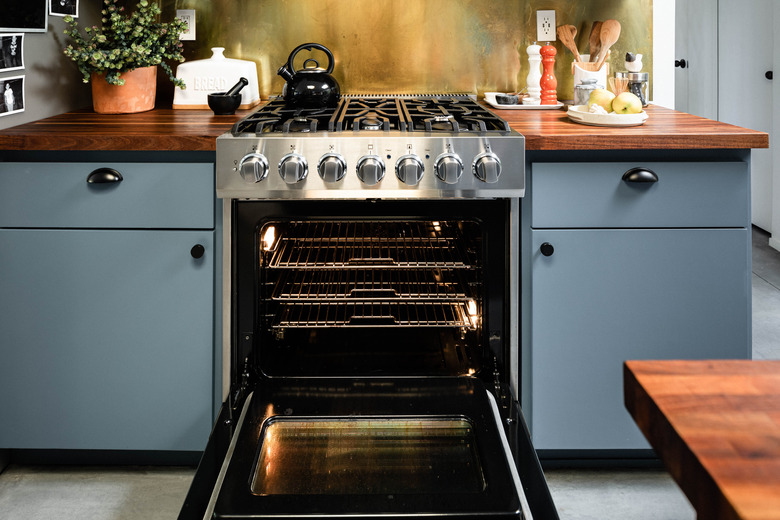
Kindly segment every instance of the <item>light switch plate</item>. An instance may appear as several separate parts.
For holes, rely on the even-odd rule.
[[[553,42],[556,38],[556,31],[555,10],[537,10],[537,42]]]
[[[196,38],[196,24],[195,9],[180,9],[176,11],[176,17],[186,22],[188,26],[187,32],[181,34],[180,39],[182,41],[194,41]]]

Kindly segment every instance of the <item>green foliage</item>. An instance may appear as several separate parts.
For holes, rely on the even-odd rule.
[[[124,6],[117,6],[118,0],[104,0],[105,7],[102,11],[102,27],[84,27],[84,35],[80,32],[77,21],[69,15],[63,19],[69,28],[64,32],[74,41],[65,48],[64,53],[75,62],[82,74],[84,83],[89,83],[91,72],[106,73],[106,82],[116,85],[124,85],[124,80],[119,77],[120,73],[143,67],[160,65],[174,84],[184,90],[184,81],[176,79],[171,68],[164,60],[183,61],[182,51],[183,45],[180,40],[180,35],[187,30],[186,23],[176,17],[169,23],[158,22],[158,18],[161,11],[155,0],[140,0],[133,12],[127,15]]]

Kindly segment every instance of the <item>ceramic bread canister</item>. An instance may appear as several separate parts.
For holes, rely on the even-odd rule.
[[[186,89],[174,89],[173,109],[209,109],[208,100],[208,95],[226,91],[242,77],[247,78],[248,84],[241,92],[241,103],[239,108],[244,109],[250,108],[260,103],[258,77],[256,64],[251,61],[228,58],[224,56],[224,47],[215,47],[211,49],[213,54],[210,58],[183,63],[178,66],[176,72],[176,77],[183,80],[186,85]]]

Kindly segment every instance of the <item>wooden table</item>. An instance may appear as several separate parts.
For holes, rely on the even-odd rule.
[[[626,407],[662,461],[695,508],[700,519],[780,519],[780,361],[718,360],[700,361],[627,361],[624,365],[624,395]]]

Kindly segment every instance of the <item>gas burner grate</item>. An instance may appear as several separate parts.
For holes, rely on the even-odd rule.
[[[231,130],[232,135],[237,136],[248,134],[253,134],[260,136],[271,133],[307,133],[321,131],[335,131],[336,110],[332,108],[308,108],[290,107],[282,100],[277,100],[270,101],[260,109],[234,124]]]
[[[272,133],[293,134],[323,132],[384,132],[389,131],[443,133],[472,133],[511,132],[510,125],[466,95],[425,96],[349,96],[343,96],[336,108],[309,109],[290,107],[281,99],[273,99],[257,111],[235,124],[231,131],[234,136],[252,134],[260,136]]]

